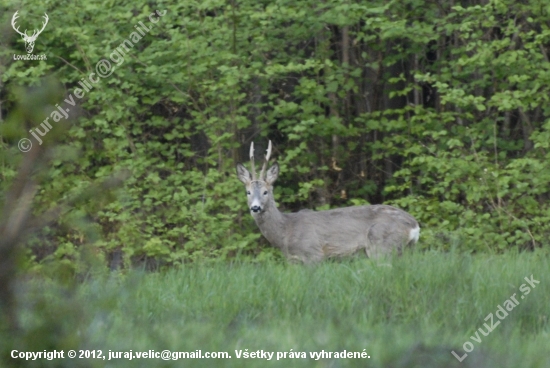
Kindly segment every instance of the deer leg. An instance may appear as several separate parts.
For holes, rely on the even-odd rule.
[[[381,256],[391,254],[394,250],[399,254],[401,253],[401,249],[404,244],[404,240],[402,234],[390,226],[385,224],[375,223],[369,230],[367,237],[367,245],[365,250],[368,258],[378,258]]]

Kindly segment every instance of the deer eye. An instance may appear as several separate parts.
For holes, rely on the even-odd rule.
[[[252,193],[249,191],[247,191],[246,194],[249,195]]]
[[[263,195],[267,195],[268,193],[268,191],[264,191]]]

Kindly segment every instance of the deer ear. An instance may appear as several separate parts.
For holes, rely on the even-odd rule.
[[[240,181],[246,185],[250,183],[252,181],[252,177],[251,174],[242,164],[238,163],[236,166],[237,177],[238,177]]]
[[[269,168],[266,174],[266,182],[270,185],[271,185],[275,182],[278,177],[279,173],[279,167],[278,163],[275,163],[274,165]]]

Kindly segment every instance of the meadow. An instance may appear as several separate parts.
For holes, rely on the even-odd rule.
[[[19,351],[39,351],[51,349],[101,351],[105,359],[77,359],[24,361],[20,359],[10,361],[24,366],[161,367],[255,367],[259,366],[282,367],[550,367],[549,345],[550,283],[548,252],[469,255],[452,251],[447,253],[411,251],[399,257],[375,261],[362,258],[327,262],[312,266],[295,265],[282,262],[211,262],[188,264],[161,272],[92,273],[84,280],[74,280],[63,285],[44,281],[28,280],[18,285],[21,328],[25,333],[12,342]],[[188,359],[184,360],[138,359],[108,359],[118,352],[147,352],[152,351],[227,352],[231,359]],[[273,352],[272,358],[236,358],[239,352]],[[333,358],[335,353],[366,352],[370,358]],[[332,358],[314,359],[310,354],[323,351],[332,353]],[[499,306],[513,308],[504,316]],[[277,360],[277,353],[287,353],[287,357]],[[516,298],[517,306],[505,302]],[[453,357],[452,350],[463,360]]]
[[[287,1],[129,1],[125,2],[8,0],[0,3],[0,345],[0,367],[303,367],[549,367],[550,109],[550,1],[434,1]],[[423,230],[416,250],[383,260],[351,259],[308,266],[285,263],[268,246],[246,208],[245,191],[234,173],[237,162],[249,164],[251,142],[256,142],[253,154],[259,165],[269,141],[273,141],[273,159],[282,169],[273,193],[283,213],[385,203],[404,209],[416,218]],[[179,359],[137,358],[137,354],[155,355],[162,351],[195,353],[220,352],[231,359]],[[75,351],[77,358],[23,360],[12,355],[55,351]],[[21,30],[45,30],[36,41],[35,54],[41,60],[29,60]],[[258,351],[264,358],[244,358]]]

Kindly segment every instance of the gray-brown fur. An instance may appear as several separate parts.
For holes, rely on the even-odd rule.
[[[415,218],[403,210],[387,205],[355,206],[324,211],[302,211],[295,213],[282,213],[277,209],[273,195],[273,184],[279,175],[279,165],[275,164],[267,170],[264,177],[253,180],[251,173],[241,164],[237,164],[237,176],[246,187],[249,209],[261,232],[272,245],[280,249],[288,259],[303,261],[304,263],[317,262],[330,257],[340,257],[363,252],[369,257],[375,257],[395,251],[400,252],[403,247],[417,242],[419,233],[419,226]],[[270,158],[267,154],[266,161]]]

